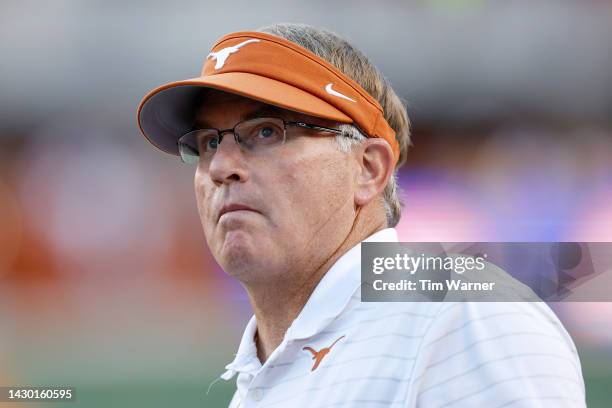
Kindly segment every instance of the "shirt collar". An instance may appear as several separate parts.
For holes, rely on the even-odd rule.
[[[257,350],[254,337],[257,328],[255,314],[250,319],[243,334],[235,359],[229,364],[225,366],[226,372],[220,376],[227,381],[232,378],[236,372],[251,372],[256,371],[262,366],[257,356]]]
[[[361,243],[359,243],[340,257],[323,277],[316,287],[302,310],[287,331],[284,340],[308,338],[323,330],[329,323],[341,313],[361,283]],[[231,379],[236,372],[248,372],[257,371],[261,366],[257,353],[254,337],[257,327],[254,314],[248,323],[244,332],[234,361],[226,366],[226,372],[220,377],[226,380]],[[387,228],[377,232],[366,238],[362,242],[398,242],[397,231],[393,228]]]

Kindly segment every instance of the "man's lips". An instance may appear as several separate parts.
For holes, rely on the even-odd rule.
[[[217,220],[218,221],[224,214],[237,211],[250,211],[259,213],[260,212],[246,205],[238,203],[230,203],[232,204],[227,204],[221,207]]]

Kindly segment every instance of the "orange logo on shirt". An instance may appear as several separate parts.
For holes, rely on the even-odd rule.
[[[324,357],[330,352],[332,348],[338,341],[344,337],[346,336],[344,335],[337,339],[328,347],[323,348],[318,351],[315,350],[311,347],[307,346],[303,348],[303,350],[307,350],[311,352],[313,355],[312,359],[316,361],[315,362],[311,370],[312,371],[314,371],[319,365]]]

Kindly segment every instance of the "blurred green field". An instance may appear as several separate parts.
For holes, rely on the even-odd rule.
[[[579,347],[583,373],[585,381],[587,401],[588,408],[608,408],[612,406],[612,350],[607,349],[597,350],[589,350],[581,351]]]

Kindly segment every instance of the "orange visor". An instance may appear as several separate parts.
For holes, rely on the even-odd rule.
[[[399,146],[393,130],[386,121],[380,104],[359,85],[329,63],[302,47],[280,37],[260,32],[236,32],[224,36],[215,43],[207,57],[199,77],[165,84],[149,92],[140,102],[137,115],[139,127],[146,138],[159,149],[178,156],[177,139],[193,128],[195,117],[195,101],[201,88],[211,88],[236,94],[286,109],[343,123],[354,124],[369,137],[378,137],[388,141],[393,151],[396,163],[399,158]]]

